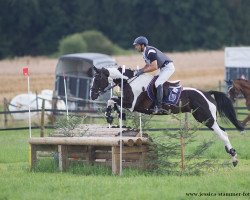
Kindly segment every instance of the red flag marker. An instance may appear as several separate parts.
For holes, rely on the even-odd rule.
[[[29,76],[29,71],[28,67],[24,67],[23,70],[23,75],[25,76]]]

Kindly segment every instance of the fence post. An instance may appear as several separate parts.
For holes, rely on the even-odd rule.
[[[8,110],[8,102],[6,98],[3,99],[4,108],[4,112],[7,112]],[[7,113],[4,113],[4,128],[6,128],[8,124],[8,122]]]
[[[219,81],[219,90],[221,93],[222,89],[222,84],[220,79]]]
[[[50,115],[49,114],[49,119],[51,124],[54,125],[56,118],[57,103],[58,99],[56,95],[55,91],[53,91],[52,100],[52,104],[51,102],[52,107],[52,111]]]
[[[36,93],[36,109],[38,110],[39,109],[38,102],[38,92],[36,91],[35,95]]]
[[[41,120],[41,124],[40,133],[40,137],[44,137],[44,128],[45,130],[44,126],[44,122],[45,108],[45,99],[43,99],[42,101],[42,105]]]

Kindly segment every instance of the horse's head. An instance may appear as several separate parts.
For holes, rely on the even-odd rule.
[[[98,69],[95,66],[94,68],[94,75],[91,88],[90,91],[90,96],[92,100],[96,100],[99,97],[100,93],[104,92],[105,88],[108,87],[109,83],[108,76],[109,78],[109,72],[106,68]]]
[[[228,84],[228,95],[230,99],[234,102],[235,102],[238,96],[242,94],[241,80],[242,81],[246,81],[242,79],[236,79],[238,80],[230,81],[231,84]]]

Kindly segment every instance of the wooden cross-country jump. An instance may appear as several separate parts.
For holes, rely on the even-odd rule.
[[[80,162],[88,164],[102,164],[112,166],[112,174],[119,174],[120,162],[120,137],[116,137],[119,135],[119,128],[108,128],[104,126],[87,125],[83,125],[78,131],[83,131],[85,127],[85,136],[79,137],[80,136],[66,137],[34,137],[29,139],[29,143],[31,147],[31,168],[35,167],[40,156],[45,152],[55,152],[58,156],[58,165],[60,171],[64,171],[69,167],[70,163],[75,162]],[[122,161],[124,167],[129,166],[144,168],[145,167],[145,160],[148,149],[149,139],[145,137],[127,136],[122,136],[122,146],[123,144],[122,153],[123,157]]]

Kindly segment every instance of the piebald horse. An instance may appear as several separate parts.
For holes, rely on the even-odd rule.
[[[230,99],[234,102],[235,102],[237,98],[241,95],[243,95],[243,96],[246,100],[245,104],[246,104],[248,110],[250,110],[250,81],[245,79],[240,78],[232,81],[226,81],[229,86],[228,89],[228,94]],[[245,128],[246,124],[250,121],[250,114],[242,121],[242,124]]]
[[[244,127],[237,120],[235,111],[231,101],[224,93],[216,91],[205,92],[194,88],[184,87],[183,88],[177,103],[175,105],[169,104],[163,104],[163,109],[169,112],[161,113],[164,115],[171,113],[175,114],[179,113],[190,112],[197,121],[206,125],[210,129],[214,131],[223,142],[227,153],[231,154],[233,166],[236,166],[238,162],[237,157],[236,150],[232,147],[225,129],[218,125],[217,120],[217,111],[222,117],[226,117],[239,131],[243,131]],[[152,114],[155,103],[149,96],[147,90],[153,78],[153,76],[149,74],[144,74],[138,77],[134,77],[134,71],[130,69],[126,69],[124,74],[121,68],[111,67],[99,69],[94,67],[95,74],[92,81],[92,85],[90,91],[91,100],[96,100],[100,94],[110,89],[109,84],[117,85],[121,87],[122,76],[124,81],[123,86],[123,107],[130,110],[131,112],[136,111],[141,113]],[[121,97],[112,97],[108,102],[106,113],[107,118],[111,115],[112,109],[117,109],[117,103],[120,107],[121,101]]]

